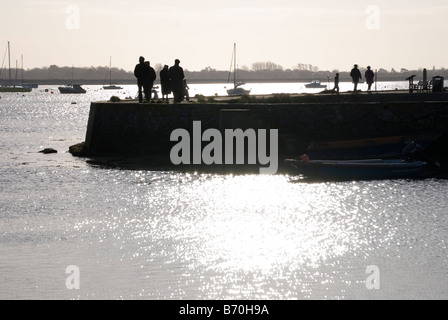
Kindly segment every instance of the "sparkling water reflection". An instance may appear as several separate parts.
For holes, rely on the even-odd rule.
[[[102,99],[100,90],[85,96],[73,97],[39,94],[2,96],[0,102],[2,143],[0,149],[0,299],[7,299],[261,299],[327,299],[448,298],[446,234],[448,230],[447,206],[448,182],[435,180],[413,181],[408,180],[328,183],[298,183],[293,176],[231,175],[98,169],[67,153],[68,146],[83,141],[90,100]],[[79,266],[81,275],[81,290],[66,289],[66,268],[69,264]],[[381,272],[381,290],[366,289],[366,266],[377,265]],[[42,147],[54,147],[61,152],[51,155],[37,154]]]

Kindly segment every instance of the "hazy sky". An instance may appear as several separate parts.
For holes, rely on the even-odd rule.
[[[323,70],[349,70],[354,63],[364,66],[391,68],[448,67],[448,0],[316,0],[137,0],[75,0],[71,1],[29,0],[0,0],[0,58],[2,62],[8,39],[11,43],[11,57],[14,64],[24,54],[25,69],[52,65],[88,67],[108,65],[110,56],[114,67],[132,70],[141,54],[154,65],[158,63],[172,65],[175,58],[179,58],[183,67],[191,71],[200,70],[208,66],[221,70],[229,70],[234,41],[238,50],[238,65],[250,67],[255,62],[270,61],[292,69],[299,63],[313,64]]]

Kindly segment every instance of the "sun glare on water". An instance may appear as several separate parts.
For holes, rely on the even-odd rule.
[[[190,199],[202,199],[201,210],[195,210],[195,200],[191,201],[192,206],[183,215],[182,219],[178,221],[179,235],[183,243],[180,247],[185,258],[191,262],[193,267],[202,264],[216,270],[267,271],[276,268],[283,268],[288,265],[300,265],[317,266],[328,258],[333,258],[345,253],[348,249],[348,245],[357,236],[339,222],[338,204],[334,203],[320,184],[302,185],[298,184],[294,186],[297,190],[295,197],[288,200],[292,192],[285,192],[287,188],[291,188],[291,184],[283,178],[272,176],[235,176],[230,178],[214,179],[190,191],[196,195],[184,195]]]

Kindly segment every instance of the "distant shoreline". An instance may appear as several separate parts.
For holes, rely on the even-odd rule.
[[[313,81],[311,80],[303,80],[299,79],[295,80],[289,79],[251,79],[249,80],[242,80],[242,82],[249,83],[305,83]],[[64,85],[72,83],[70,80],[59,80],[24,80],[24,84],[51,85]],[[213,84],[228,83],[227,80],[219,79],[187,79],[189,84]],[[105,83],[100,80],[81,80],[75,80],[73,83],[84,85],[109,85],[109,83]],[[137,80],[117,80],[112,83],[118,85],[135,85]],[[379,83],[392,82],[402,81],[403,83],[408,81],[404,79],[385,79],[383,80],[378,80]],[[156,80],[155,85],[160,85],[160,81]],[[21,81],[15,85],[20,86],[21,85]],[[333,84],[333,80],[331,79],[329,84]],[[343,82],[351,82],[348,80],[346,81],[340,81]],[[324,83],[328,81],[320,80]],[[448,78],[444,79],[448,80]]]
[[[56,85],[74,83],[89,85],[107,85],[111,82],[114,84],[135,84],[136,80],[133,72],[112,68],[112,78],[109,77],[107,68],[71,68],[65,67],[51,66],[48,68],[40,68],[24,70],[23,76],[17,76],[11,81],[19,86],[22,82],[22,77],[24,83],[33,83],[43,85]],[[316,80],[333,83],[336,72],[339,72],[339,76],[340,82],[351,82],[351,78],[348,71],[341,71],[335,70],[329,71],[291,70],[259,70],[255,71],[243,70],[238,70],[237,75],[237,80],[241,82],[250,83],[292,83],[309,82]],[[193,84],[224,83],[233,83],[233,75],[227,71],[212,70],[190,71],[184,67],[185,76],[188,83]],[[404,81],[410,76],[415,75],[414,81],[423,80],[423,69],[413,70],[388,71],[380,68],[376,70],[377,82]],[[435,76],[441,76],[448,80],[448,69],[443,68],[427,70],[427,78],[430,79]],[[2,70],[0,84],[3,85],[6,81],[7,73]],[[12,69],[11,74],[22,75],[22,69]],[[156,69],[157,78],[159,77],[159,71]],[[361,74],[365,70],[361,68]],[[155,84],[159,84],[159,78]]]

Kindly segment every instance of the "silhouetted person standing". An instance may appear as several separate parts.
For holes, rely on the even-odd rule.
[[[338,93],[339,95],[339,73],[336,73],[334,80],[334,87],[333,91]]]
[[[160,72],[161,89],[162,93],[162,100],[165,101],[165,96],[166,98],[166,102],[168,102],[168,95],[171,93],[170,88],[169,72],[169,68],[168,65],[165,65],[163,69]]]
[[[183,68],[178,64],[180,64],[180,60],[176,59],[175,61],[175,65],[169,68],[170,89],[173,93],[174,97],[174,101],[175,103],[180,102],[182,102],[183,98],[183,79],[185,78]]]
[[[350,75],[354,84],[354,93],[358,92],[357,91],[357,87],[360,79],[362,79],[361,73],[359,69],[357,64],[355,64],[353,69],[351,70]]]
[[[145,58],[141,56],[139,59],[139,64],[136,65],[134,70],[134,74],[137,79],[138,91],[139,103],[143,103],[143,95],[142,90],[144,87],[144,85],[147,80],[148,74],[149,74],[147,70],[147,65],[145,65]],[[146,91],[145,94],[146,96]]]
[[[368,66],[366,71],[365,74],[365,78],[368,85],[368,92],[371,93],[371,87],[374,82],[374,79],[375,75],[373,71],[372,71],[370,66]]]
[[[145,71],[149,74],[147,74],[147,79],[145,80],[144,87],[145,96],[147,101],[150,102],[151,102],[151,97],[153,85],[157,77],[156,76],[155,70],[150,66],[150,62],[146,60],[145,64],[147,65],[147,70]]]

